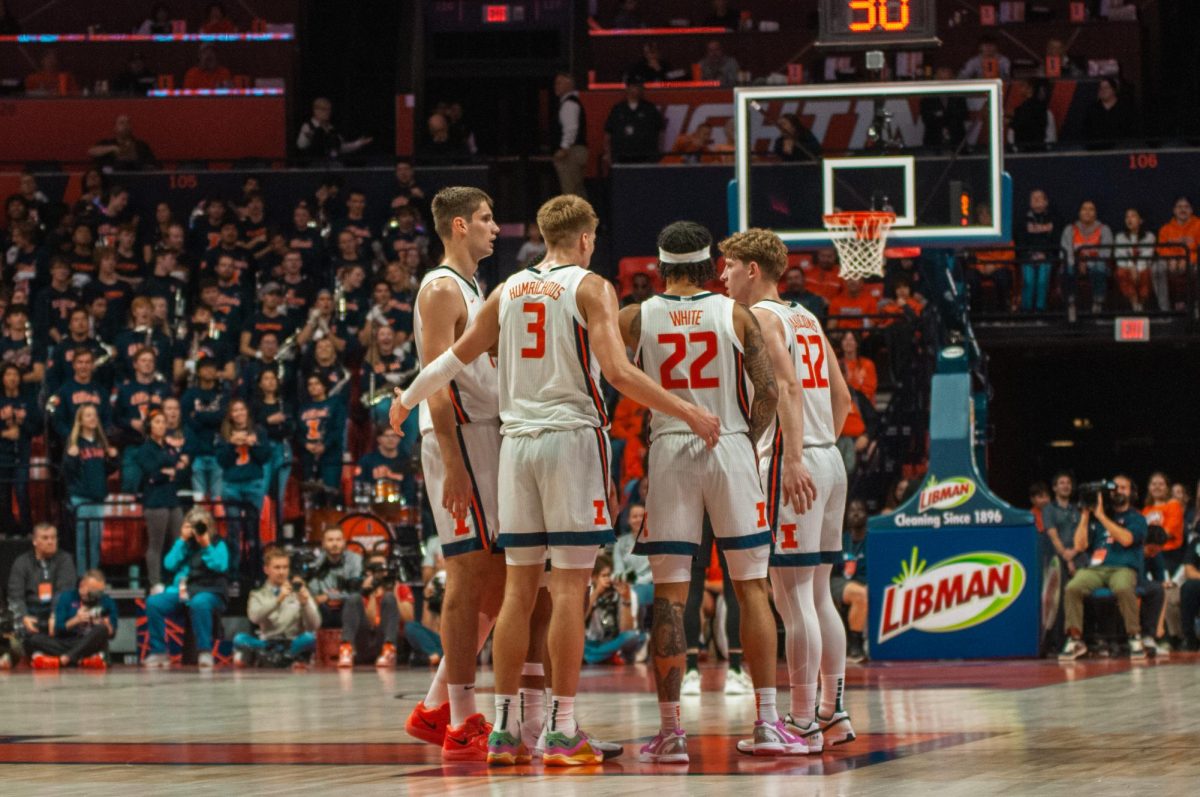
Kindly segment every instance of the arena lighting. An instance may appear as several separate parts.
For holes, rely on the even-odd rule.
[[[280,88],[273,87],[269,88],[228,88],[206,89],[154,89],[148,92],[147,96],[155,98],[190,97],[246,97],[283,96],[284,90]]]
[[[597,37],[626,36],[660,36],[683,35],[711,35],[732,33],[730,29],[723,27],[661,27],[659,28],[610,29],[595,29],[589,30],[589,36]]]
[[[1049,442],[1049,446],[1053,448],[1072,448],[1075,444],[1073,440],[1053,440]]]
[[[250,33],[213,34],[198,33],[172,34],[90,34],[86,33],[74,34],[25,34],[0,36],[0,43],[29,43],[40,44],[63,43],[116,43],[139,42],[165,43],[176,42],[210,42],[219,43],[275,41],[291,41],[295,38],[293,33]]]

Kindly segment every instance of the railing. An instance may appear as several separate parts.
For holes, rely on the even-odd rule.
[[[99,564],[106,568],[132,567],[145,564],[148,542],[144,509],[136,496],[124,494],[110,495],[107,501],[81,504],[72,510],[72,525],[63,527],[76,540],[72,552],[86,550],[89,545],[94,546],[95,535],[100,534]],[[214,533],[230,545],[230,582],[244,586],[253,583],[260,568],[260,543],[258,533],[259,508],[247,502],[231,501],[196,501],[191,505],[205,509],[212,515],[216,527]],[[116,578],[117,584],[147,588],[151,586],[141,574],[136,584],[131,572],[125,579]],[[175,539],[170,537],[164,541],[163,555],[169,550]]]
[[[1079,315],[1127,312],[1149,315],[1176,315],[1200,320],[1200,287],[1195,251],[1180,243],[1149,243],[1137,244],[1084,245],[1075,249],[1006,246],[975,249],[961,254],[962,278],[969,288],[972,314],[979,317],[1023,315],[1062,316],[1073,322]]]

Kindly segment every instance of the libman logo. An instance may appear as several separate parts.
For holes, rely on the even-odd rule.
[[[984,623],[1005,611],[1020,595],[1027,581],[1024,566],[1011,556],[996,552],[975,552],[958,555],[927,566],[915,546],[910,560],[901,564],[901,572],[884,591],[878,642],[886,642],[914,629],[931,633],[955,632]]]
[[[956,477],[939,482],[935,477],[931,476],[925,487],[920,491],[918,509],[919,513],[931,510],[945,510],[960,506],[967,502],[975,493],[977,488],[974,481],[965,477]]]

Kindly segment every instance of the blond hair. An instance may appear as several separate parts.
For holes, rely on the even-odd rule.
[[[444,241],[450,241],[452,234],[452,225],[455,218],[461,217],[468,221],[481,204],[485,202],[494,210],[495,204],[491,197],[482,189],[465,186],[450,186],[438,191],[430,204],[436,233]]]
[[[598,224],[598,218],[592,206],[584,199],[575,195],[566,194],[557,196],[545,202],[537,212],[537,223],[543,238],[549,247],[562,246],[581,234],[594,232]]]
[[[788,265],[788,251],[786,246],[776,234],[769,230],[761,228],[752,228],[742,232],[735,233],[719,243],[718,247],[722,254],[748,263],[752,261],[757,263],[767,279],[777,281],[781,278]]]
[[[99,413],[99,407],[94,404],[87,403],[77,407],[73,424],[72,429],[68,437],[67,444],[68,448],[78,445],[83,433],[82,422],[82,416],[85,410],[90,407],[97,413],[98,420],[101,417]],[[109,444],[107,437],[103,430],[103,423],[101,422],[97,427],[94,433],[96,442],[100,445],[107,451]]]

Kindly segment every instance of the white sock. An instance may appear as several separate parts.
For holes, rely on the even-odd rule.
[[[544,694],[541,689],[520,688],[519,692],[520,704],[520,720],[523,725],[527,724],[531,727],[544,725],[545,719],[545,711]]]
[[[446,659],[443,657],[438,667],[423,703],[426,709],[436,709],[448,702],[449,698],[448,690],[445,677],[446,663]]]
[[[460,726],[470,716],[477,713],[475,694],[475,684],[467,684],[459,685],[449,684],[447,688],[450,706],[450,724],[455,727]]]
[[[843,710],[844,674],[830,674],[820,673],[821,698],[818,714],[827,718],[832,717],[835,713]]]
[[[551,701],[549,730],[571,736],[575,734],[578,727],[574,717],[574,708],[575,698],[555,695]]]
[[[659,705],[662,733],[667,734],[677,731],[682,730],[680,711],[680,701],[659,701]]]
[[[495,698],[495,728],[505,730],[515,734],[519,727],[517,696],[513,695],[504,695],[496,693]]]
[[[757,714],[757,719],[770,724],[776,723],[779,719],[776,706],[776,688],[755,689],[755,698]]]
[[[793,720],[799,727],[804,727],[813,722],[817,699],[818,684],[814,683],[791,686],[791,712]]]

